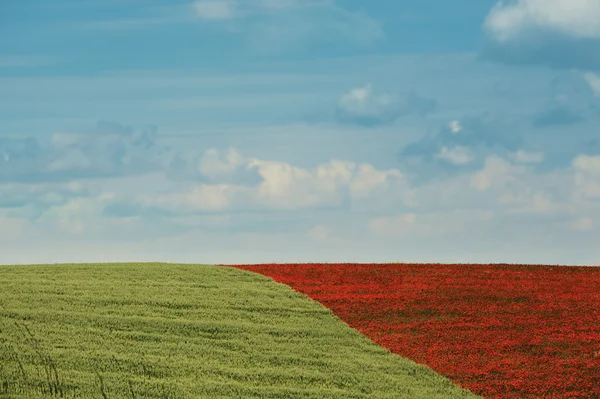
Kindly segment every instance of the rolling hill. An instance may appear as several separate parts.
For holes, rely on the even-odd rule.
[[[13,398],[264,398],[475,398],[474,394],[460,388],[430,369],[387,351],[348,326],[322,305],[265,276],[229,267],[147,263],[143,264],[107,264],[0,266],[0,398]]]

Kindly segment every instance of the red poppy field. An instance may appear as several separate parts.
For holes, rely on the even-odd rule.
[[[498,265],[394,264],[270,264],[266,265],[237,265],[233,267],[260,273],[289,286],[330,308],[338,317],[380,345],[400,355],[426,365],[475,393],[490,398],[600,398],[600,267],[578,267]]]

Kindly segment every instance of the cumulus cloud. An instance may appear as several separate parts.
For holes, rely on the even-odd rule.
[[[480,245],[471,240],[490,238],[487,232],[499,230],[506,237],[506,231],[514,231],[514,241],[540,229],[589,232],[597,228],[595,223],[600,215],[600,157],[585,155],[576,156],[569,167],[556,171],[539,172],[534,166],[544,155],[519,149],[504,157],[490,154],[476,170],[463,170],[454,176],[421,184],[412,181],[410,170],[384,169],[374,165],[333,159],[311,167],[301,167],[285,162],[260,159],[243,154],[233,148],[205,151],[193,164],[200,179],[194,176],[175,184],[164,176],[142,181],[133,177],[100,180],[92,191],[79,184],[53,183],[44,188],[31,185],[0,184],[0,236],[4,225],[14,227],[17,219],[28,219],[29,227],[42,228],[72,239],[97,237],[108,232],[133,241],[137,237],[171,237],[174,241],[180,234],[202,231],[236,237],[261,234],[264,239],[286,234],[286,240],[303,240],[320,248],[355,245],[371,239],[374,246],[381,244],[388,236],[391,240],[403,237],[402,244],[409,248],[421,238],[432,238],[436,246],[451,237],[463,237],[465,245]],[[36,211],[30,208],[34,198],[44,199]],[[259,177],[254,181],[243,176],[249,170]],[[387,200],[382,207],[381,198]]]
[[[581,198],[586,199],[600,199],[600,156],[579,155],[573,159],[572,166],[575,173],[575,183],[577,190],[576,195]]]
[[[526,169],[521,166],[514,165],[502,158],[497,156],[491,156],[486,159],[483,168],[474,174],[471,180],[471,185],[479,191],[485,191],[493,187],[502,188],[508,183],[517,180],[518,175],[522,175]]]
[[[492,9],[485,20],[483,27],[490,41],[490,45],[483,54],[486,58],[512,63],[539,63],[561,68],[600,69],[600,55],[598,51],[600,44],[600,3],[595,0],[516,0],[509,2],[498,2]]]
[[[115,193],[103,193],[95,197],[85,197],[73,198],[66,202],[61,204],[54,205],[45,210],[36,220],[37,224],[54,226],[65,232],[75,234],[80,234],[93,225],[93,221],[99,217],[106,203],[114,199]]]
[[[325,205],[334,205],[343,203],[345,196],[349,195],[354,198],[358,198],[367,196],[379,187],[385,187],[391,180],[403,178],[399,170],[378,171],[372,165],[333,160],[329,162],[318,166],[312,170],[303,169],[281,162],[255,160],[253,162],[263,180],[258,187],[258,196],[260,201],[281,208],[292,208]]]
[[[437,107],[437,102],[432,99],[422,97],[412,92],[405,98],[400,97],[398,94],[385,92],[379,93],[375,92],[371,84],[355,88],[342,95],[337,105],[336,112],[336,116],[340,121],[345,122],[371,126],[376,125],[389,124],[406,115],[415,114],[423,117],[435,111]]]
[[[348,185],[349,191],[352,198],[357,199],[368,197],[378,192],[382,194],[395,182],[403,178],[403,174],[396,169],[392,169],[383,171],[376,169],[373,165],[367,164],[359,164],[356,172]]]
[[[486,159],[483,166],[473,171],[460,173],[441,180],[432,180],[420,185],[411,185],[415,201],[419,207],[415,208],[417,217],[424,226],[429,225],[435,232],[435,227],[443,225],[442,230],[447,231],[451,213],[458,218],[456,211],[464,211],[461,217],[471,220],[478,226],[482,228],[490,224],[486,219],[490,214],[506,216],[520,223],[529,218],[532,223],[538,223],[542,220],[562,223],[566,217],[591,210],[584,203],[581,197],[573,196],[575,189],[575,172],[569,168],[544,173],[540,173],[530,165],[514,163],[507,159],[496,155],[490,155]],[[480,210],[482,219],[471,218],[470,210]],[[431,223],[425,223],[424,214],[430,214]],[[437,224],[432,215],[437,215]]]
[[[220,151],[216,149],[209,149],[201,156],[198,162],[198,171],[202,177],[207,178],[209,182],[218,182],[228,184],[251,184],[260,182],[260,176],[251,159],[243,156],[234,148],[230,148],[225,151]]]
[[[396,169],[380,170],[369,164],[357,164],[352,162],[333,160],[310,169],[300,168],[284,162],[242,157],[235,149],[230,149],[224,154],[217,150],[213,149],[206,152],[200,164],[200,171],[212,179],[211,183],[193,183],[185,192],[173,193],[141,199],[144,205],[200,211],[215,211],[244,208],[255,209],[296,209],[327,206],[341,206],[348,200],[360,200],[385,191],[403,180],[403,174]],[[240,178],[240,174],[252,174],[252,179]]]
[[[78,198],[87,198],[93,194],[88,187],[79,182],[59,183],[16,183],[0,183],[0,217],[21,218],[32,220],[36,219],[45,211],[51,207],[63,205],[72,200]]]
[[[488,156],[481,167],[473,171],[419,185],[409,181],[405,175],[396,169],[381,170],[372,165],[336,160],[323,163],[312,168],[301,168],[285,162],[263,160],[245,156],[231,148],[225,151],[211,150],[205,152],[206,159],[230,160],[224,165],[203,169],[205,173],[212,174],[214,182],[190,182],[186,187],[155,194],[133,197],[133,205],[165,211],[173,218],[186,214],[191,216],[211,214],[228,215],[242,215],[259,211],[271,216],[275,210],[281,215],[316,210],[354,211],[357,215],[384,214],[368,219],[368,229],[375,234],[442,235],[463,230],[467,222],[480,227],[494,219],[496,215],[549,215],[573,212],[585,201],[593,200],[596,193],[593,185],[598,183],[594,159],[581,156],[574,161],[572,169],[543,174],[536,173],[530,165],[541,161],[544,155],[520,150],[509,154],[509,159],[494,155]],[[236,170],[253,169],[261,179],[255,183],[230,180]],[[318,222],[306,231],[313,240],[325,239],[331,235],[331,231]],[[239,225],[239,216],[228,220],[228,229]],[[281,228],[268,221],[266,216],[263,223],[270,228]],[[301,226],[286,222],[288,227],[301,230]],[[449,225],[448,220],[455,220],[460,229]],[[407,211],[398,213],[399,208]]]
[[[528,34],[531,30],[554,31],[566,36],[583,39],[600,38],[600,3],[595,0],[519,0],[508,3],[500,2],[494,6],[484,22],[484,26],[488,32],[495,40],[502,42],[517,40],[523,36]]]
[[[428,135],[405,146],[399,153],[399,158],[401,162],[419,167],[417,175],[424,177],[429,174],[438,175],[453,172],[447,166],[451,166],[457,171],[461,169],[475,167],[482,163],[486,156],[517,151],[522,145],[522,139],[519,135],[517,126],[507,119],[489,114],[483,114],[479,116],[466,116],[458,120],[454,120]]]
[[[462,125],[461,125],[460,121],[456,120],[454,120],[449,123],[449,125],[450,131],[455,134],[460,133],[463,129]]]
[[[386,122],[392,121],[396,118],[395,111],[392,105],[393,100],[390,94],[373,95],[371,84],[366,86],[353,89],[343,95],[339,101],[337,111],[340,119],[357,121],[366,124],[376,123],[381,121]]]
[[[546,217],[556,217],[577,211],[575,207],[582,206],[581,200],[574,198],[575,188],[575,176],[572,170],[564,169],[543,173],[536,172],[532,165],[520,162],[512,163],[507,159],[496,156],[489,156],[486,160],[483,167],[473,173],[470,177],[469,185],[474,192],[474,197],[478,197],[480,201],[485,201],[494,205],[497,209],[501,209],[507,215],[539,215],[546,215]]]

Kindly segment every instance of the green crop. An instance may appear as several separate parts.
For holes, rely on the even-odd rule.
[[[393,354],[376,345],[342,322],[323,306],[266,277],[233,268],[197,265],[153,264],[111,264],[0,266],[0,398],[221,398],[467,398],[476,397],[427,368]]]

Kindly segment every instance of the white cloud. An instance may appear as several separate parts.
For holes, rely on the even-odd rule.
[[[199,0],[193,3],[193,7],[197,16],[202,19],[211,20],[224,20],[233,18],[236,13],[236,2],[232,0]]]
[[[85,136],[81,134],[75,133],[62,132],[52,133],[51,140],[51,144],[53,148],[58,149],[62,149],[70,147],[82,142],[85,141]]]
[[[364,199],[386,191],[401,180],[403,176],[397,169],[379,170],[369,164],[356,164],[352,162],[333,160],[319,165],[312,169],[300,168],[284,162],[262,160],[254,158],[245,158],[234,149],[229,148],[224,157],[218,150],[208,150],[202,158],[199,169],[205,175],[212,178],[215,184],[194,184],[185,192],[165,194],[141,199],[142,203],[175,209],[189,208],[197,210],[223,210],[238,207],[286,209],[295,209],[326,205],[340,205],[346,196],[352,199]],[[243,184],[230,179],[241,172],[253,172],[258,177],[257,182]],[[230,183],[223,183],[223,180],[230,180]]]
[[[366,84],[365,86],[357,87],[350,90],[342,95],[338,102],[336,110],[336,116],[344,122],[351,122],[371,125],[391,123],[400,117],[410,114],[416,114],[423,117],[435,111],[438,102],[432,99],[420,96],[414,92],[405,97],[401,97],[396,93],[384,92],[376,93],[371,84]]]
[[[573,164],[576,169],[582,171],[597,175],[600,175],[600,156],[579,155],[573,159]]]
[[[521,150],[516,151],[516,152],[509,154],[510,158],[514,161],[520,163],[524,163],[528,164],[533,163],[540,163],[544,161],[544,154],[539,152],[528,152]]]
[[[392,181],[402,176],[398,170],[379,171],[371,165],[365,164],[357,165],[351,162],[333,160],[327,163],[319,165],[315,170],[309,170],[295,167],[286,163],[256,160],[252,163],[258,168],[258,172],[264,181],[258,186],[258,195],[261,201],[276,207],[292,208],[338,204],[344,199],[344,190],[349,190],[350,198],[362,198],[369,197],[375,190],[388,188]]]
[[[468,148],[460,146],[456,146],[450,149],[444,146],[436,157],[447,161],[455,165],[464,165],[470,163],[473,159]]]
[[[586,81],[596,96],[600,96],[600,76],[590,72],[589,72],[583,75]]]
[[[499,42],[506,42],[521,38],[525,34],[531,31],[554,32],[570,37],[583,39],[600,38],[600,2],[596,0],[517,0],[509,3],[501,1],[495,5],[484,22],[484,27],[492,38]]]
[[[334,161],[321,165],[314,171],[299,168],[283,162],[254,160],[253,164],[264,181],[257,188],[257,194],[261,202],[271,207],[288,209],[340,203],[342,199],[341,188],[349,183],[355,168],[355,163]]]
[[[568,208],[564,202],[569,196],[570,185],[573,178],[569,173],[561,172],[554,172],[547,174],[537,174],[529,167],[522,165],[515,165],[504,159],[496,156],[491,156],[486,159],[483,168],[471,175],[470,186],[482,195],[478,201],[486,201],[503,210],[508,214],[549,214],[564,211]]]
[[[372,192],[378,189],[387,190],[395,179],[401,179],[403,176],[397,169],[392,169],[385,171],[378,170],[373,166],[369,164],[360,164],[358,170],[358,171],[352,180],[349,185],[350,193],[353,198],[362,198],[370,196]]]
[[[394,101],[393,97],[389,93],[385,93],[377,95],[374,94],[371,83],[364,86],[352,89],[341,97],[338,104],[339,109],[350,115],[366,118],[370,117],[379,118],[390,112]]]
[[[600,199],[600,156],[578,155],[580,156],[575,157],[572,164],[575,174],[575,183],[577,190],[576,195],[588,199],[597,198],[595,199]]]
[[[523,172],[524,168],[511,165],[509,162],[497,156],[490,156],[485,161],[483,169],[476,172],[471,179],[471,186],[475,188],[479,191],[485,191],[493,187],[503,187],[508,182],[515,180],[515,175]]]
[[[230,21],[235,19],[238,23],[236,30],[243,33],[251,51],[262,54],[288,50],[292,47],[322,41],[330,42],[337,39],[340,44],[350,43],[361,45],[368,45],[375,41],[382,39],[385,35],[379,23],[363,13],[349,11],[338,5],[332,0],[198,0],[192,4],[194,13],[199,19],[217,21]],[[259,17],[258,21],[250,17]]]
[[[201,257],[206,248],[218,252],[211,245],[237,249],[243,234],[260,236],[261,248],[247,247],[265,254],[272,250],[274,242],[281,243],[282,253],[287,251],[290,260],[300,259],[288,250],[296,245],[306,245],[296,253],[309,253],[311,249],[344,248],[369,256],[382,249],[395,256],[399,247],[424,260],[431,259],[430,247],[435,247],[437,256],[446,256],[454,245],[456,257],[474,248],[491,256],[488,249],[481,249],[478,245],[500,246],[498,253],[532,240],[531,252],[544,248],[551,239],[564,245],[555,250],[570,248],[575,254],[587,245],[587,235],[568,234],[570,230],[593,231],[600,216],[593,187],[600,184],[600,157],[581,155],[575,158],[570,168],[545,173],[498,157],[489,157],[482,168],[473,174],[465,173],[420,185],[409,185],[410,180],[396,169],[381,169],[369,164],[332,160],[310,167],[246,157],[234,149],[208,150],[196,165],[202,173],[211,177],[211,184],[194,180],[176,183],[157,176],[142,183],[134,179],[120,179],[131,191],[103,180],[96,183],[117,195],[99,195],[76,198],[52,191],[32,191],[29,196],[43,198],[46,210],[30,224],[18,222],[11,204],[28,201],[12,196],[7,202],[9,208],[0,209],[0,236],[18,242],[10,234],[18,234],[21,240],[36,231],[55,240],[97,239],[142,241],[150,237],[158,242],[169,236],[174,244],[184,232],[204,231],[210,243],[189,240],[177,245]],[[130,199],[141,208],[128,214],[106,213],[106,208]],[[252,183],[224,182],[244,170],[252,170],[260,179]],[[2,199],[23,188],[7,185],[0,194]],[[407,210],[403,195],[412,193],[416,207]],[[283,212],[243,212],[278,209]],[[24,233],[7,231],[16,226]],[[75,183],[69,189],[82,191]],[[385,207],[376,201],[385,197]],[[325,210],[320,206],[333,206],[334,210]],[[216,261],[226,262],[232,258],[226,257]],[[313,252],[317,258],[326,252]],[[4,248],[11,248],[3,238]],[[576,235],[579,241],[568,241]],[[144,205],[159,207],[147,209]]]
[[[105,204],[116,198],[114,193],[104,193],[94,197],[74,198],[63,204],[52,206],[42,213],[36,222],[44,225],[57,227],[61,231],[74,234],[80,234],[89,228],[94,226],[93,221],[98,219],[101,214]]]
[[[213,178],[212,184],[194,183],[185,190],[178,189],[166,194],[150,195],[141,200],[142,203],[168,209],[174,212],[203,211],[222,211],[262,209],[297,210],[326,206],[339,206],[350,203],[355,211],[393,210],[400,206],[407,206],[425,213],[441,207],[467,210],[480,205],[483,200],[492,209],[502,209],[510,213],[547,214],[568,209],[557,201],[556,190],[564,193],[557,196],[568,198],[569,183],[578,180],[581,187],[585,182],[590,193],[590,185],[598,180],[584,180],[595,163],[580,157],[570,175],[551,175],[539,177],[528,167],[512,163],[497,156],[489,156],[480,170],[440,182],[433,182],[423,186],[410,186],[403,173],[396,169],[381,170],[370,164],[357,164],[353,162],[334,160],[309,168],[298,167],[285,162],[263,160],[245,157],[232,148],[226,151],[209,150],[203,155],[200,170]],[[241,171],[251,171],[259,178],[251,183],[223,182]],[[518,158],[522,161],[539,161],[539,156],[522,152]],[[381,220],[373,222],[374,229],[382,229],[392,223]],[[419,231],[436,231],[437,227],[422,224]],[[397,219],[408,227],[412,222],[410,217]],[[444,198],[443,204],[438,198]]]
[[[462,125],[461,125],[460,121],[456,120],[452,120],[449,125],[450,129],[453,134],[456,134],[462,131],[463,129]]]
[[[55,206],[63,206],[73,200],[84,199],[90,197],[91,193],[88,187],[78,182],[63,183],[57,182],[52,183],[12,183],[6,184],[0,183],[0,217],[29,219],[30,220],[37,219],[42,213]]]

